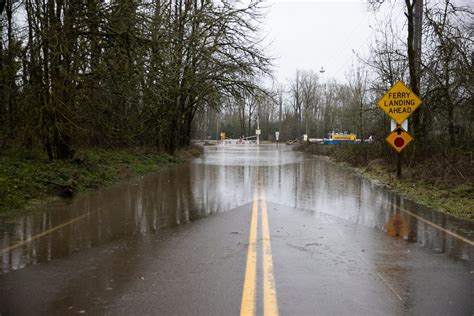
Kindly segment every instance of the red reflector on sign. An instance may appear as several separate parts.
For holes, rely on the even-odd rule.
[[[405,143],[404,139],[401,137],[397,137],[396,139],[395,137],[394,144],[395,146],[399,147],[403,147],[403,146]]]

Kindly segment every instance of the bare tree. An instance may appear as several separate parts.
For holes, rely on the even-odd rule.
[[[299,134],[302,130],[301,122],[302,124],[302,110],[303,106],[302,89],[302,75],[300,70],[296,70],[295,78],[290,81],[290,94],[292,99],[291,104],[293,108],[294,114],[298,123]]]

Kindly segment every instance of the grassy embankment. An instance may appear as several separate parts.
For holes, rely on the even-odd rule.
[[[347,164],[363,175],[378,182],[415,201],[462,219],[474,220],[474,180],[473,153],[465,150],[440,147],[415,151],[415,146],[403,152],[402,179],[398,180],[396,176],[396,156],[391,148],[387,148],[388,144],[375,143],[373,144],[334,145],[318,145],[302,146],[301,149],[309,153],[316,155],[328,156],[334,161]]]
[[[75,192],[79,192],[105,186],[135,176],[146,174],[172,164],[185,161],[202,153],[202,149],[198,147],[191,147],[180,151],[173,156],[148,148],[118,149],[90,149],[78,151],[74,158],[70,160],[60,160],[50,161],[41,153],[35,155],[12,152],[0,156],[0,216],[10,216],[44,199],[57,195],[64,194],[63,187]]]

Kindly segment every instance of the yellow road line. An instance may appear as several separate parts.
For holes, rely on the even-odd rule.
[[[33,241],[60,229],[64,227],[80,220],[90,215],[96,211],[93,212],[84,214],[71,220],[45,231],[30,238],[26,240],[17,243],[5,248],[0,250],[1,253],[3,254],[10,251],[11,250],[17,248]]]
[[[278,310],[277,299],[274,276],[273,269],[273,263],[271,249],[267,210],[265,194],[262,190],[262,223],[263,245],[263,270],[264,292],[264,315],[278,315]]]
[[[390,202],[393,206],[397,208],[415,218],[426,223],[427,224],[448,234],[472,246],[474,246],[474,241],[472,241],[455,233],[448,230],[436,224],[417,215],[409,211],[402,207]]]
[[[253,204],[249,238],[249,242],[247,258],[245,277],[242,296],[241,309],[240,315],[244,316],[251,316],[255,315],[256,285],[256,274],[257,252],[257,224],[258,202],[258,194],[257,189],[254,194],[254,199]]]

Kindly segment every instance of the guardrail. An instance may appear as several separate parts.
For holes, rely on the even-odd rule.
[[[215,140],[206,140],[204,141],[204,145],[224,145],[228,144],[241,145],[251,145],[256,144],[256,137],[245,137],[247,138],[239,139],[235,139]]]

